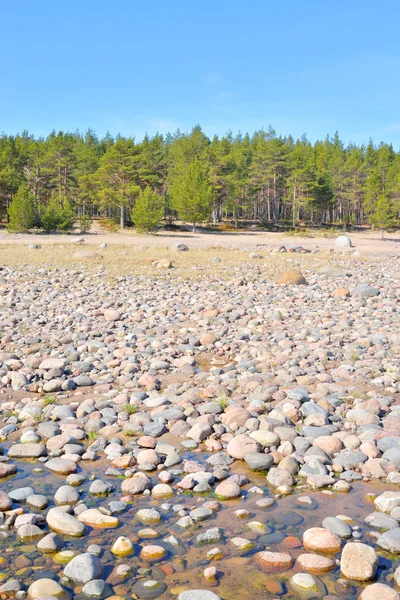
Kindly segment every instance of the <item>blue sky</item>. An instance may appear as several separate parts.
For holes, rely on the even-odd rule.
[[[133,135],[138,139],[147,133],[188,130],[198,122],[207,134],[256,130],[271,124],[279,133],[299,136],[306,132],[311,141],[337,131],[346,142],[387,141],[400,148],[400,47],[399,42],[400,4],[399,0],[308,0],[300,1],[240,0],[155,0],[148,2],[133,0],[71,0],[67,2],[36,0],[3,0],[0,12],[2,24],[0,39],[0,130],[10,134],[26,130],[37,135],[46,135],[52,130],[85,130],[90,126],[101,136],[108,130],[113,134]]]

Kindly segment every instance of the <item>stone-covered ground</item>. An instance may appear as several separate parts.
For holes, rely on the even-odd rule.
[[[275,598],[397,600],[400,575],[396,562],[400,551],[400,412],[398,406],[400,375],[400,280],[397,256],[328,253],[276,252],[261,246],[248,250],[157,251],[158,256],[128,249],[24,248],[4,253],[0,281],[0,491],[0,598],[118,598],[200,600],[271,600]]]

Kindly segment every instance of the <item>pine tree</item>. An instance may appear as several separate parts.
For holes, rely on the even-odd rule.
[[[384,231],[391,228],[395,225],[396,217],[394,208],[392,203],[386,195],[382,193],[379,197],[375,207],[374,211],[370,217],[370,222],[375,226],[380,227],[381,231],[381,239],[384,240]]]
[[[12,201],[9,210],[8,208],[9,220],[7,228],[9,232],[25,232],[34,227],[37,221],[37,216],[34,197],[31,193],[28,186],[26,184],[22,184],[18,189],[17,193]]]
[[[172,208],[177,211],[181,219],[184,221],[192,223],[194,232],[197,223],[205,221],[209,219],[211,215],[213,190],[210,182],[208,168],[200,159],[195,158],[187,167],[184,173],[174,181],[171,191]]]
[[[46,232],[63,231],[68,231],[72,229],[75,217],[74,212],[68,200],[65,200],[60,206],[60,200],[55,196],[49,203],[42,217],[42,226]]]
[[[132,219],[138,232],[144,232],[148,233],[156,230],[160,223],[163,217],[164,206],[164,202],[162,197],[154,192],[152,190],[148,185],[144,190],[139,193],[135,206],[132,211]]]
[[[119,137],[114,144],[109,146],[106,152],[101,159],[99,168],[97,174],[97,178],[100,202],[101,208],[110,208],[113,210],[119,209],[120,215],[120,226],[123,230],[125,223],[125,211],[133,206],[136,197],[140,190],[138,170],[139,150],[139,146],[135,144],[134,139],[130,138],[126,139]]]

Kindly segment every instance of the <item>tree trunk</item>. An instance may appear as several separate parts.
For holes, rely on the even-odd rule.
[[[122,204],[120,207],[120,228],[123,229],[124,229],[124,222],[125,224],[124,215],[124,207]]]
[[[294,186],[293,189],[293,207],[292,211],[293,223],[293,227],[295,227],[296,223],[296,186]]]

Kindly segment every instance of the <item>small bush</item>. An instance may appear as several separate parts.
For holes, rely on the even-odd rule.
[[[218,402],[223,412],[225,412],[226,409],[229,403],[229,399],[225,397],[218,399]]]
[[[117,232],[119,229],[119,225],[115,220],[111,219],[103,219],[99,221],[100,228],[105,229],[105,230],[111,232]]]
[[[8,231],[18,233],[27,231],[35,226],[37,222],[37,215],[34,197],[26,184],[22,184],[18,189],[17,193],[12,202],[8,210],[9,218],[9,222],[7,226]]]
[[[72,229],[75,220],[75,216],[70,203],[67,199],[60,205],[58,198],[53,198],[49,203],[42,217],[42,226],[46,232],[59,231],[68,231]]]
[[[89,232],[91,228],[92,224],[92,220],[89,216],[85,214],[86,215],[81,215],[78,220],[79,229],[81,234],[85,234]]]
[[[129,404],[125,404],[123,407],[124,411],[128,414],[135,414],[137,411],[137,407],[134,405]]]
[[[163,216],[164,201],[162,197],[152,191],[148,185],[144,191],[140,192],[134,208],[132,211],[132,219],[138,232],[148,233],[156,230],[160,224]]]

